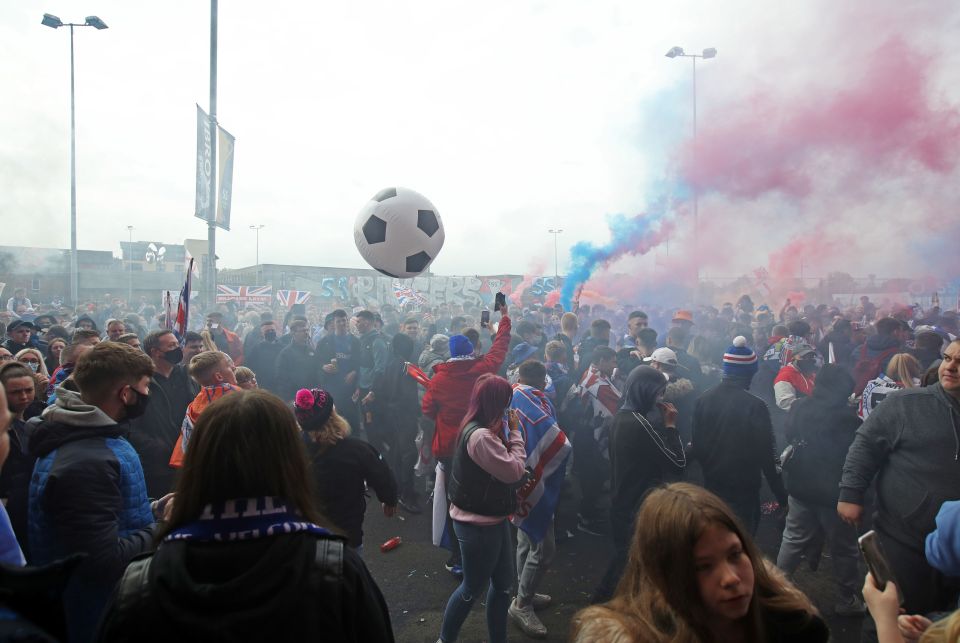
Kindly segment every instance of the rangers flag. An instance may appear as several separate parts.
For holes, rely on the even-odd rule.
[[[306,304],[309,300],[312,294],[308,291],[288,290],[278,290],[276,294],[277,301],[285,308],[290,309],[297,304]]]
[[[229,301],[234,301],[240,303],[251,303],[270,304],[272,299],[271,292],[273,286],[239,286],[217,285],[216,303],[225,303]]]
[[[535,544],[543,540],[558,505],[567,459],[572,449],[570,442],[557,423],[553,405],[543,392],[529,385],[515,384],[511,407],[517,411],[521,432],[524,438],[527,454],[526,467],[533,475],[518,491],[518,510],[510,519],[513,524],[524,531]]]
[[[404,285],[399,282],[393,282],[394,293],[400,306],[404,306],[409,303],[414,303],[418,305],[425,305],[428,303],[425,297],[421,294],[417,292],[409,285]]]

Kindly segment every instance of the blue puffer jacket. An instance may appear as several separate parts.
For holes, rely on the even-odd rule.
[[[152,547],[153,520],[139,457],[125,438],[126,426],[117,424],[98,408],[85,404],[77,393],[59,387],[56,405],[46,410],[30,442],[31,453],[37,457],[29,492],[29,527],[32,564],[45,564],[77,552],[87,555],[63,593],[70,641],[86,641],[92,638],[101,613],[114,587],[131,559]]]

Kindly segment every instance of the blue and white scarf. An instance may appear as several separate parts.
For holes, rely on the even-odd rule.
[[[290,511],[281,499],[273,497],[261,497],[231,500],[213,505],[207,505],[199,518],[172,531],[164,538],[164,542],[185,540],[199,542],[230,542],[256,539],[278,535],[297,533],[311,533],[317,535],[332,535],[329,531],[313,523],[304,521],[302,517]]]

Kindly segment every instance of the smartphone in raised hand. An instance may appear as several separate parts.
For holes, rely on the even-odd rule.
[[[506,305],[505,296],[503,292],[496,292],[495,299],[494,312],[496,312]]]
[[[872,530],[859,537],[858,544],[867,566],[876,586],[881,592],[885,590],[888,581],[893,581],[897,587],[899,603],[904,605],[904,598],[899,584],[894,577],[892,570],[883,551],[882,545],[876,532]]]
[[[481,316],[480,320],[481,328],[488,328],[490,321],[490,311],[488,310],[481,311]]]

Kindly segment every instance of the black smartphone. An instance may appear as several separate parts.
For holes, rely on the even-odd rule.
[[[494,311],[496,312],[506,305],[505,296],[503,292],[497,292],[495,296],[495,300]]]
[[[490,318],[490,310],[482,310],[481,313],[480,323],[482,328],[486,328],[489,326]]]
[[[869,571],[872,576],[877,587],[880,591],[884,591],[888,581],[893,581],[897,586],[899,602],[903,606],[904,598],[883,551],[882,545],[875,531],[871,530],[859,537],[858,544]]]

